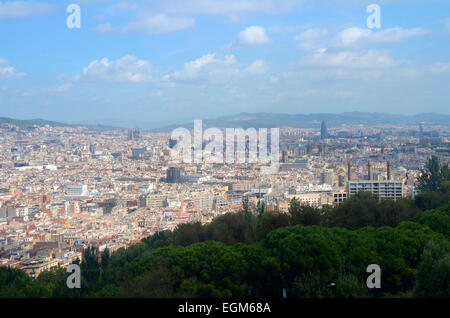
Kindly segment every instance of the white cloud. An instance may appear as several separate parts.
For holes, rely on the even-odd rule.
[[[138,59],[135,55],[128,55],[114,61],[111,61],[106,58],[92,61],[87,67],[83,68],[82,73],[76,76],[74,80],[89,81],[122,82],[132,82],[137,83],[144,82],[148,82],[152,80],[152,73],[153,69],[151,63],[147,61]]]
[[[52,5],[41,3],[34,2],[16,1],[10,1],[6,2],[4,1],[0,1],[0,19],[5,18],[27,17],[35,15],[44,14],[50,11],[53,7]]]
[[[331,41],[331,47],[339,49],[359,48],[361,47],[373,45],[397,42],[406,39],[427,34],[429,31],[421,28],[405,29],[401,27],[394,27],[377,31],[373,31],[369,29],[355,28],[349,28],[342,31]]]
[[[220,55],[215,53],[211,53],[189,62],[185,63],[182,70],[165,76],[163,80],[187,82],[201,82],[217,84],[225,83],[233,79],[241,79],[249,76],[262,75],[268,72],[269,69],[266,63],[262,60],[256,60],[248,66],[240,65],[237,61],[235,55]]]
[[[443,18],[442,22],[444,26],[444,30],[448,33],[450,33],[450,17],[448,17],[444,19]]]
[[[203,56],[193,61],[185,63],[183,70],[166,76],[165,79],[178,80],[190,80],[207,79],[216,80],[229,78],[239,73],[236,57],[233,55],[229,55],[221,56],[215,53],[211,53]]]
[[[142,60],[134,55],[128,55],[116,60],[110,60],[107,58],[92,61],[88,66],[83,68],[82,72],[71,78],[72,83],[79,82],[104,82],[127,83],[151,83],[161,87],[175,87],[177,83],[195,83],[214,84],[223,83],[237,79],[244,79],[250,76],[262,75],[267,73],[269,69],[266,63],[262,60],[256,60],[252,63],[248,65],[240,65],[234,55],[222,55],[215,53],[210,53],[199,58],[185,63],[181,70],[164,75],[155,76],[154,66],[148,61]],[[67,90],[73,86],[70,84],[65,84],[58,87],[58,91]],[[61,78],[61,80],[67,80],[67,78]]]
[[[450,63],[436,63],[432,65],[431,64],[430,70],[433,74],[434,73],[438,74],[446,72],[450,70]]]
[[[353,28],[349,28],[342,31],[337,35],[333,41],[332,45],[336,47],[348,47],[352,45],[354,45],[360,42],[364,39],[366,39],[374,32],[369,29]]]
[[[95,32],[100,33],[107,33],[113,31],[113,28],[111,24],[109,23],[105,23],[103,24],[99,24],[94,30]]]
[[[234,49],[241,48],[245,47],[258,46],[266,44],[270,42],[269,38],[267,36],[264,28],[260,26],[250,26],[245,29],[238,34],[237,40],[233,43],[226,46],[225,48],[230,49]]]
[[[63,92],[67,91],[74,86],[73,85],[72,83],[66,83],[61,85],[60,85],[54,90],[58,92]]]
[[[267,65],[264,61],[259,59],[255,61],[244,70],[244,72],[257,75],[260,74],[265,74],[267,73],[269,69]]]
[[[314,68],[333,68],[356,69],[363,69],[386,68],[394,66],[398,64],[386,53],[381,51],[373,51],[363,52],[344,51],[335,53],[317,53],[302,57],[299,62],[299,65],[303,67]]]
[[[281,81],[284,86],[293,82],[305,81],[309,82],[332,83],[339,81],[365,81],[385,79],[390,80],[394,78],[400,80],[406,79],[410,80],[418,77],[418,71],[406,61],[398,61],[392,58],[387,51],[375,50],[358,51],[352,50],[350,51],[341,51],[337,52],[333,51],[321,52],[316,51],[303,56],[298,61],[276,76],[275,84]]]
[[[243,31],[239,33],[237,43],[238,45],[249,46],[262,45],[268,43],[269,41],[264,28],[259,26],[250,26],[252,27],[248,27]]]
[[[164,14],[159,14],[159,15],[143,17],[129,23],[124,29],[125,32],[133,31],[137,31],[144,32],[150,34],[161,34],[170,33],[185,29],[191,28],[195,26],[195,20],[191,18],[178,17],[174,17],[168,16]]]
[[[21,77],[26,76],[26,74],[18,71],[13,66],[9,65],[9,64],[8,60],[4,59],[0,59],[0,79],[5,79]]]
[[[295,36],[294,39],[298,44],[298,48],[306,51],[317,50],[322,51],[326,50],[326,46],[323,42],[324,37],[329,33],[326,29],[313,28],[303,32],[299,35]]]

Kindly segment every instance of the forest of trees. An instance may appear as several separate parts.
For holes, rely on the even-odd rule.
[[[242,211],[221,216],[206,225],[195,223],[179,225],[175,230],[156,233],[136,245],[110,253],[105,250],[101,262],[97,261],[97,249],[87,248],[81,263],[82,289],[69,289],[66,285],[67,274],[63,268],[43,273],[33,280],[20,270],[0,268],[0,297],[150,297],[155,298],[178,297],[281,297],[284,288],[288,297],[450,297],[450,178],[448,166],[441,164],[437,158],[432,158],[427,164],[419,181],[420,194],[413,200],[403,199],[395,201],[381,200],[368,193],[359,193],[337,206],[318,209],[292,201],[288,213],[268,213],[263,203],[253,206],[245,199]],[[377,264],[382,268],[381,289],[369,290],[366,286],[366,269],[369,264]]]

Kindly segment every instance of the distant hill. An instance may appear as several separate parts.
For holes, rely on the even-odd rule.
[[[229,128],[242,128],[246,129],[251,127],[258,128],[292,127],[295,128],[318,128],[324,119],[328,127],[333,127],[345,125],[417,125],[422,122],[425,125],[450,125],[450,115],[445,115],[433,113],[425,113],[411,116],[405,115],[378,113],[356,112],[346,112],[337,114],[324,113],[310,114],[290,114],[268,113],[240,113],[240,114],[209,119],[203,119],[203,123],[206,127]],[[73,123],[65,123],[40,119],[23,120],[4,117],[0,117],[0,124],[6,123],[16,125],[22,127],[43,126],[48,125],[54,127],[74,127],[79,126],[102,130],[106,130],[125,129],[116,126],[95,124],[95,120],[79,124]],[[170,132],[176,128],[180,127],[193,128],[193,122],[169,125],[154,129],[147,130],[151,132]]]
[[[82,124],[76,125],[78,124],[71,124],[63,123],[55,121],[51,121],[42,119],[34,119],[26,120],[16,119],[5,117],[0,117],[0,124],[12,124],[24,128],[28,127],[37,126],[41,127],[47,125],[54,127],[74,127],[79,126],[92,128],[101,130],[120,129],[116,127],[104,125],[92,125]]]
[[[70,125],[54,121],[50,121],[42,119],[38,119],[24,120],[10,118],[4,117],[0,117],[0,124],[5,124],[3,123],[16,125],[22,127],[28,127],[36,125],[37,126],[43,126],[48,125],[54,127],[59,127],[70,126]]]
[[[259,128],[291,127],[296,128],[315,128],[320,125],[324,119],[328,127],[347,125],[418,125],[419,123],[430,124],[450,125],[450,115],[445,115],[433,113],[427,113],[410,116],[406,115],[359,112],[346,112],[338,114],[323,113],[313,114],[288,114],[266,113],[244,113],[216,118],[203,120],[203,124],[207,127],[228,128],[241,128],[246,129],[252,127]],[[180,125],[172,125],[150,130],[153,132],[169,132],[178,127],[185,127],[191,129],[193,126],[193,122]]]

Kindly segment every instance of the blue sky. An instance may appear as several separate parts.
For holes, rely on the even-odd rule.
[[[28,1],[0,1],[0,116],[28,119],[41,118],[63,121],[145,126],[188,121],[244,112],[304,113],[358,111],[415,114],[425,112],[450,113],[450,1],[390,0],[179,0],[119,1],[112,0]],[[69,29],[65,23],[69,15],[65,9],[73,3],[81,7],[81,29]],[[381,28],[368,29],[366,21],[370,14],[365,10],[372,2],[381,8]]]

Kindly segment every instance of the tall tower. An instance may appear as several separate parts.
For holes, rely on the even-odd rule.
[[[351,181],[352,177],[351,179],[352,171],[352,164],[349,160],[348,165],[348,181]]]
[[[137,126],[133,132],[133,138],[134,140],[138,140],[140,137],[140,131],[138,127]]]
[[[312,154],[312,144],[310,143],[308,143],[306,147],[306,152],[308,155]]]
[[[321,139],[324,140],[324,139],[328,138],[328,134],[326,125],[325,121],[322,121],[321,128]]]
[[[423,127],[422,123],[420,123],[419,128],[419,143],[422,144],[423,144]]]
[[[391,180],[391,179],[392,175],[391,177],[392,164],[390,160],[387,163],[387,180]]]
[[[282,152],[282,163],[287,163],[288,161],[288,152],[285,148]]]
[[[373,164],[371,160],[369,160],[368,165],[368,180],[373,180]]]
[[[179,183],[180,181],[180,177],[181,179],[180,172],[180,168],[176,167],[169,167],[167,170],[167,183],[172,183],[170,184]]]

